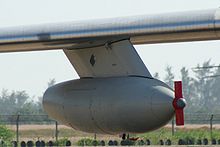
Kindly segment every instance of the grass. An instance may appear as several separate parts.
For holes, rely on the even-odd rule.
[[[190,129],[177,129],[174,134],[173,136],[172,134],[172,130],[169,128],[162,128],[158,130],[152,132],[139,135],[133,135],[134,137],[138,136],[145,140],[148,139],[154,144],[158,144],[159,139],[160,140],[164,140],[170,139],[173,143],[177,144],[179,139],[183,139],[186,140],[190,139],[194,141],[195,141],[199,139],[204,140],[202,139],[207,138],[210,142],[212,138],[213,139],[220,139],[220,130],[218,129],[213,129],[212,133],[212,137],[211,139],[211,134],[209,128],[207,127],[202,127],[204,128]]]
[[[158,143],[160,139],[165,141],[165,140],[169,139],[173,142],[171,143],[177,144],[179,139],[190,139],[195,141],[198,139],[204,140],[202,139],[207,138],[210,143],[211,139],[211,135],[209,127],[193,128],[194,127],[188,128],[177,128],[175,132],[175,135],[172,135],[172,132],[170,127],[165,127],[160,129],[159,129],[152,132],[142,134],[134,135],[130,134],[131,137],[139,137],[144,140],[148,139],[150,140],[152,144],[158,144]],[[30,129],[32,128],[25,130],[20,130],[19,135],[20,133],[20,141],[23,140],[34,140],[32,141],[38,140],[38,139],[47,141],[50,140],[55,140],[55,130],[54,128],[34,129]],[[69,139],[76,144],[77,141],[84,138],[88,138],[93,139],[95,134],[91,134],[85,133],[68,128],[61,128],[63,127],[59,128],[59,138],[67,138]],[[117,135],[113,136],[107,135],[97,135],[97,140],[103,140],[107,141],[112,140],[116,140],[120,141],[120,139]],[[216,140],[220,139],[220,128],[213,128],[212,137],[213,138],[218,139]]]
[[[37,136],[38,137],[44,137],[46,138],[55,136],[55,130],[51,129],[40,129],[36,130],[23,130],[19,131],[20,136],[26,138],[30,137],[32,138]],[[81,132],[70,129],[60,129],[58,130],[59,136],[66,137],[81,137],[85,136],[89,137],[92,135],[85,133]]]

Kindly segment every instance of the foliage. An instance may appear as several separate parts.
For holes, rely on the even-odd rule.
[[[84,138],[77,141],[77,146],[101,146],[101,141],[88,138]]]
[[[25,91],[15,91],[9,92],[6,90],[2,90],[2,92],[0,96],[0,114],[3,115],[13,114],[14,115],[20,114],[27,115],[31,114],[31,115],[35,114],[39,114],[43,112],[42,109],[41,103],[37,103],[33,101],[33,97],[32,99]]]
[[[197,68],[193,69],[193,71],[194,75],[190,75],[188,69],[184,67],[180,70],[183,86],[183,94],[187,102],[186,108],[185,111],[191,113],[199,112],[206,113],[220,113],[220,108],[218,104],[220,103],[220,73],[220,67],[216,68],[198,68],[201,67],[208,67],[213,66],[213,65],[209,59],[208,61],[206,61],[200,65],[198,63]],[[165,68],[166,75],[164,79],[164,82],[168,84],[172,89],[173,87],[174,77],[175,77],[172,71],[172,67],[171,66],[167,66],[166,70]],[[218,75],[216,76],[211,76],[213,75]]]
[[[56,81],[54,78],[52,80],[51,78],[47,84],[49,88],[50,87],[54,85],[55,85]]]
[[[185,112],[191,112],[197,107],[197,103],[195,99],[192,98],[196,96],[196,94],[194,92],[196,88],[194,85],[194,79],[189,76],[189,72],[187,68],[183,67],[180,72],[181,72],[181,77],[183,88],[183,94],[186,99],[187,99],[187,103],[190,105],[187,105],[185,110],[187,111]]]
[[[165,78],[164,81],[164,82],[172,88],[173,88],[173,85],[174,75],[172,71],[172,67],[171,66],[167,66],[165,70],[166,74],[167,73]]]
[[[152,144],[158,144],[159,139],[160,140],[164,140],[164,141],[168,139],[172,140],[173,145],[174,144],[178,144],[178,140],[180,139],[187,140],[197,141],[195,140],[207,138],[210,142],[211,140],[210,131],[208,127],[204,127],[206,128],[190,129],[176,129],[174,137],[173,135],[172,137],[171,128],[162,128],[158,130],[156,130],[152,132],[146,133],[139,135],[132,135],[135,137],[141,137],[139,138],[145,140],[149,139],[150,140]],[[213,138],[218,139],[220,138],[220,131],[217,129],[213,129]]]
[[[156,79],[160,79],[159,74],[157,71],[156,73],[154,73],[153,77]]]
[[[0,95],[0,115],[19,115],[17,114],[24,115],[30,115],[41,114],[45,114],[42,104],[42,96],[38,97],[38,101],[37,102],[33,101],[34,97],[30,97],[26,92],[27,91],[13,91],[9,92],[8,90],[4,89],[3,89]],[[48,88],[49,87],[53,86],[56,82],[56,80],[51,78],[47,84]]]
[[[87,138],[82,138],[84,139],[80,139],[77,143],[78,146],[93,146],[93,139]]]
[[[15,134],[14,133],[14,132],[9,129],[5,126],[4,125],[0,125],[0,139],[6,141],[10,142],[10,140],[11,142]]]
[[[67,138],[61,138],[60,140],[59,138],[57,142],[55,142],[56,145],[61,146],[66,146],[66,144],[68,140]]]
[[[159,145],[159,140],[161,140],[165,141],[169,139],[172,141],[172,144],[178,144],[179,139],[196,141],[199,139],[203,140],[203,139],[207,138],[210,143],[212,138],[211,139],[210,131],[209,127],[193,128],[176,128],[175,133],[173,136],[172,133],[171,128],[169,128],[165,127],[148,133],[140,134],[130,134],[130,137],[135,137],[133,138],[139,137],[139,141],[129,143],[130,145],[133,144],[140,145],[140,140],[141,140],[145,141],[149,139],[152,145]],[[78,141],[76,145],[79,146],[94,146],[94,141],[96,140],[89,138],[83,138],[79,140]],[[213,135],[212,135],[214,139],[219,139],[220,137],[220,130],[215,128],[213,128]],[[100,145],[100,141],[97,141],[97,144]]]

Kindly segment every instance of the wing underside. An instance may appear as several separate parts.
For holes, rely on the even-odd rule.
[[[145,77],[152,78],[149,72],[140,58],[135,49],[129,40],[123,40],[121,41],[107,44],[95,47],[81,49],[75,50],[69,50],[65,49],[64,51],[69,60],[76,70],[79,76],[82,77],[99,77],[132,76],[141,76]]]

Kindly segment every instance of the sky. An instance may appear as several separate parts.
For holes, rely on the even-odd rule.
[[[21,0],[17,1],[13,0],[0,0],[0,27],[4,27],[36,24],[56,22],[66,22],[71,21],[104,18],[149,14],[155,14],[168,12],[172,12],[217,8],[220,6],[220,0],[148,0],[61,0]],[[61,49],[54,51],[21,52],[17,53],[0,53],[0,92],[2,89],[15,90],[25,90],[29,95],[37,97],[42,95],[47,87],[47,82],[51,79],[56,78],[57,83],[73,79],[79,78],[74,69],[65,56]],[[208,60],[211,59],[212,63],[217,65],[220,64],[220,41],[205,41],[203,42],[171,43],[156,44],[150,45],[139,45],[135,47],[148,69],[152,74],[158,72],[162,80],[165,75],[164,69],[168,65],[172,66],[176,81],[180,79],[180,70],[183,66],[188,68],[191,73],[191,68]]]

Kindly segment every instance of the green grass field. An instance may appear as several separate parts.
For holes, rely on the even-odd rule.
[[[131,137],[139,137],[139,138],[144,140],[149,139],[151,142],[151,144],[158,144],[159,140],[164,140],[170,139],[172,142],[172,144],[177,144],[179,139],[185,139],[183,140],[189,139],[193,140],[195,142],[199,139],[203,140],[205,138],[209,139],[209,143],[213,137],[214,138],[219,141],[220,137],[220,131],[219,127],[217,128],[213,128],[212,134],[212,138],[211,139],[211,134],[210,130],[208,126],[204,126],[199,128],[198,127],[194,128],[195,127],[185,128],[176,128],[175,133],[176,134],[172,135],[172,131],[170,127],[166,127],[147,133],[135,135],[134,134],[130,134]],[[36,126],[39,128],[36,128],[33,124],[33,129],[30,125],[28,129],[20,129],[19,134],[20,140],[31,140],[35,141],[39,139],[40,140],[44,140],[46,141],[51,140],[55,140],[55,132],[54,127],[48,127],[40,128],[40,126]],[[70,140],[71,140],[75,145],[78,140],[87,138],[94,139],[94,134],[90,134],[77,131],[74,130],[70,128],[64,127],[59,127],[59,138],[61,139],[66,138]],[[115,135],[111,136],[112,135],[97,135],[97,140],[105,140],[106,142],[110,140],[115,140],[120,141],[120,140],[119,136]],[[15,132],[14,128],[13,131]]]
[[[170,139],[173,143],[177,144],[179,139],[183,139],[186,140],[190,139],[196,142],[196,140],[200,139],[202,140],[206,138],[210,141],[211,141],[211,139],[216,139],[216,140],[220,139],[220,130],[218,129],[213,129],[212,134],[212,138],[211,137],[211,133],[209,128],[207,127],[203,127],[205,128],[187,129],[176,129],[176,130],[173,136],[170,128],[162,128],[158,130],[156,130],[152,132],[139,135],[133,135],[136,136],[140,136],[141,138],[148,139],[155,144],[157,144],[159,140],[165,140]]]

